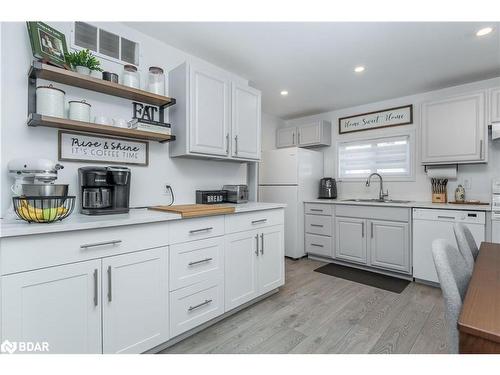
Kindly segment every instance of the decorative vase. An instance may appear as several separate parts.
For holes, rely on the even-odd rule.
[[[463,186],[459,184],[455,191],[455,200],[458,202],[464,202],[465,200],[465,190]]]
[[[76,66],[75,69],[77,73],[84,75],[90,75],[91,72],[89,68],[84,66]]]

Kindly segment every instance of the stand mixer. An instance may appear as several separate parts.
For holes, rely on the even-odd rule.
[[[7,168],[9,173],[15,180],[11,188],[12,193],[16,196],[66,196],[68,192],[68,184],[53,184],[57,178],[58,170],[63,169],[63,166],[48,159],[39,159],[19,158],[9,161]]]

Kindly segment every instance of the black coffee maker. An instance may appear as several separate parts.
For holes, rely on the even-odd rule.
[[[78,169],[80,191],[81,213],[88,215],[98,215],[128,213],[129,211],[130,182],[131,174],[130,169],[125,167],[83,167]]]
[[[337,197],[337,192],[336,183],[335,179],[327,177],[328,178],[323,178],[320,180],[319,193],[319,199],[336,199]]]

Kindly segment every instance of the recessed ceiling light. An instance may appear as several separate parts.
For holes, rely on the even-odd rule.
[[[287,90],[283,90],[279,93],[283,96],[287,96],[288,95],[288,91]]]
[[[481,37],[479,36],[484,36],[492,32],[493,30],[493,28],[491,27],[486,27],[481,29],[476,32],[476,36]]]
[[[354,72],[359,73],[363,72],[365,69],[365,67],[363,66],[357,66],[354,68]]]

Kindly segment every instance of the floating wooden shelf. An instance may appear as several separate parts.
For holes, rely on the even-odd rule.
[[[29,114],[27,122],[28,126],[40,126],[84,132],[96,133],[105,135],[122,137],[134,139],[157,141],[162,143],[175,140],[175,136],[159,134],[133,129],[128,129],[79,121],[36,114]]]
[[[29,73],[29,78],[39,78],[86,89],[106,94],[157,106],[165,108],[174,104],[176,100],[172,98],[129,87],[119,84],[100,79],[95,78],[67,70],[41,63],[33,60]]]

